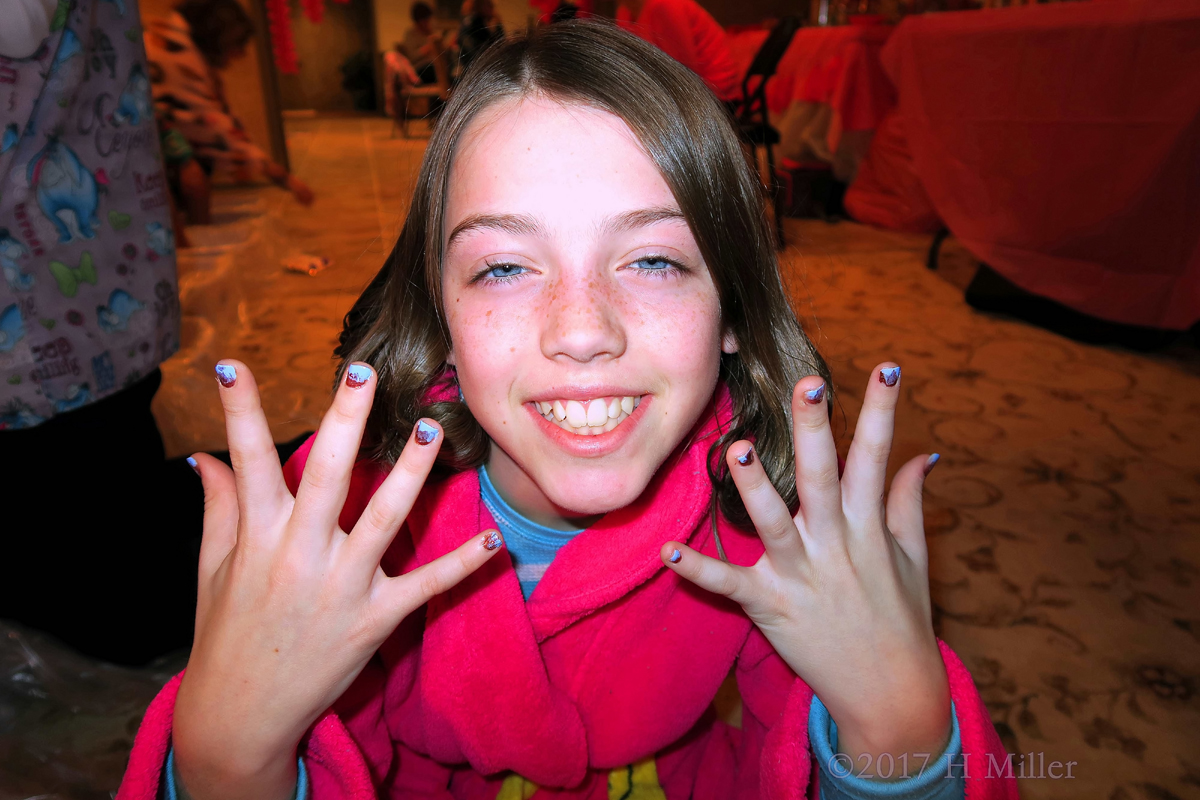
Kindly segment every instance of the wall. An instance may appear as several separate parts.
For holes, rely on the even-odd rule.
[[[263,57],[270,58],[270,47],[265,30],[259,30],[255,37],[255,47],[248,48],[245,57],[234,64],[223,76],[227,100],[234,115],[240,119],[250,139],[271,153],[278,162],[286,163],[286,152],[282,152],[282,143],[277,136],[272,137],[272,125],[267,98],[262,79]],[[141,14],[143,18],[169,15],[178,0],[139,0]],[[258,19],[251,0],[240,0],[254,19]]]
[[[343,75],[340,68],[347,58],[362,50],[372,53],[373,47],[371,21],[371,0],[352,0],[346,3],[326,2],[324,18],[319,24],[314,24],[303,13],[299,1],[292,6],[292,24],[299,64],[298,75],[278,75],[281,105],[285,109],[314,109],[320,111],[346,111],[354,109],[352,96],[342,88]]]

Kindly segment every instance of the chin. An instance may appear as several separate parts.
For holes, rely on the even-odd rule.
[[[632,504],[641,496],[653,477],[653,473],[643,476],[624,475],[617,479],[610,475],[568,474],[565,479],[561,473],[553,476],[545,476],[548,480],[544,483],[539,480],[539,487],[554,505],[573,516],[583,517],[600,516]],[[572,485],[562,486],[564,482]],[[552,487],[545,484],[552,483]]]

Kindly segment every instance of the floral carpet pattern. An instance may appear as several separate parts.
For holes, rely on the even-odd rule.
[[[974,312],[961,298],[975,262],[951,241],[937,273],[924,269],[928,237],[883,232],[850,223],[788,221],[785,272],[798,310],[833,371],[842,451],[847,445],[873,365],[888,359],[901,363],[903,392],[891,468],[920,453],[939,452],[943,458],[927,482],[926,509],[936,629],[970,667],[1014,764],[1022,797],[1151,800],[1200,798],[1200,354],[1191,346],[1151,355],[1080,345],[1026,324]],[[397,231],[421,154],[421,142],[392,139],[384,120],[318,119],[288,124],[293,166],[318,192],[317,205],[304,210],[270,188],[221,194],[222,218],[180,262],[185,349],[164,366],[165,382],[154,406],[171,455],[224,447],[224,432],[210,369],[217,358],[238,356],[254,368],[277,442],[315,428],[328,399],[334,367],[330,356],[344,313],[381,264]],[[90,664],[27,632],[3,629],[0,640],[0,800],[101,800],[116,788],[142,709],[182,655],[140,672]],[[279,260],[293,251],[329,256],[334,265],[314,277],[283,272]]]

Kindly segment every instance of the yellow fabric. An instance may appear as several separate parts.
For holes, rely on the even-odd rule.
[[[516,774],[511,774],[505,778],[495,800],[530,800],[539,787],[535,784]]]
[[[627,767],[614,770],[608,775],[608,800],[666,800],[664,792],[659,784],[654,757],[650,757]],[[539,786],[515,774],[510,774],[503,782],[495,800],[530,800],[538,790]]]
[[[654,757],[650,757],[627,767],[611,771],[608,780],[608,800],[666,800],[664,791],[659,784]]]

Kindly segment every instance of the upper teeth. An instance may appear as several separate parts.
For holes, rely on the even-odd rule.
[[[587,401],[568,400],[540,401],[535,404],[543,417],[565,429],[578,434],[589,435],[610,431],[631,414],[640,403],[641,397],[625,396],[621,397],[598,398]]]

